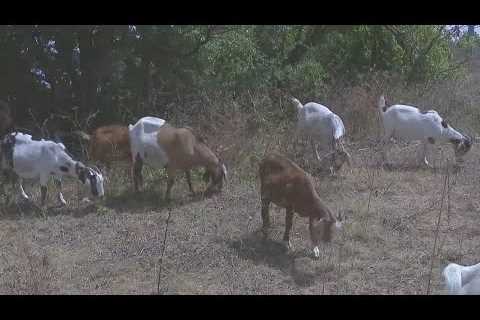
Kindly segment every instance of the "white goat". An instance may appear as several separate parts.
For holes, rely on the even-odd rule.
[[[41,202],[43,207],[45,204],[48,180],[51,175],[54,179],[58,192],[58,199],[62,205],[66,204],[61,191],[61,180],[63,176],[69,176],[78,178],[83,184],[89,186],[93,196],[100,197],[104,196],[103,178],[102,174],[97,170],[87,167],[79,161],[73,160],[66,150],[65,146],[61,143],[45,140],[33,140],[31,135],[15,132],[5,136],[1,144],[1,165],[2,169],[15,173],[20,188],[21,196],[26,200],[30,199],[23,189],[23,179],[34,180],[39,179],[41,186]]]
[[[480,263],[472,266],[463,266],[451,263],[443,270],[442,274],[444,278],[446,288],[449,294],[454,295],[476,295],[480,294]]]
[[[162,168],[167,164],[168,160],[166,153],[158,144],[157,133],[160,128],[167,122],[163,119],[152,117],[143,117],[134,125],[128,125],[132,160],[132,175],[134,182],[135,191],[139,191],[139,184],[142,185],[143,181],[141,173],[141,166],[135,165],[138,160],[154,168]],[[135,172],[135,170],[140,171],[140,172]]]
[[[330,156],[330,171],[333,175],[333,172],[339,170],[345,161],[351,166],[351,155],[345,150],[344,145],[345,127],[341,118],[325,106],[311,101],[303,106],[297,98],[291,98],[297,109],[297,122],[296,135],[305,137],[310,140],[313,151],[316,155],[318,162]],[[318,152],[318,144],[323,149],[329,150],[329,152],[321,158]]]
[[[378,106],[384,129],[384,134],[381,142],[383,159],[385,162],[387,155],[387,150],[386,146],[391,138],[406,141],[422,141],[423,145],[423,150],[422,157],[424,165],[429,166],[426,156],[428,144],[441,143],[449,142],[453,145],[457,161],[461,161],[461,157],[469,151],[472,145],[473,140],[468,136],[462,134],[453,128],[434,110],[425,111],[421,111],[417,108],[412,106],[396,104],[389,107],[386,104],[383,94],[379,99]]]

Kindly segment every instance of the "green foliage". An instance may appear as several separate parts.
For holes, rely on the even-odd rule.
[[[40,122],[55,113],[68,117],[79,110],[81,119],[97,111],[98,115],[89,125],[94,126],[107,123],[133,121],[143,114],[152,113],[162,116],[168,104],[199,96],[199,92],[229,95],[236,95],[253,90],[271,91],[279,89],[285,93],[302,97],[321,98],[328,89],[338,83],[345,83],[352,86],[361,84],[366,75],[382,72],[394,74],[411,83],[422,83],[450,75],[457,69],[452,58],[453,47],[471,48],[479,44],[478,37],[464,37],[455,43],[445,26],[282,26],[211,26],[143,25],[131,26],[0,26],[0,72],[4,75],[0,83],[0,99],[9,100],[16,110],[16,118],[24,121],[31,118],[27,109],[31,108]],[[188,109],[191,104],[181,102],[178,110]],[[32,67],[43,71],[43,75],[31,73]],[[63,127],[68,129],[73,124],[64,122]]]

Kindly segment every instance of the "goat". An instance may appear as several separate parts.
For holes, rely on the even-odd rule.
[[[346,161],[351,167],[351,156],[345,149],[344,145],[345,129],[342,119],[325,106],[311,101],[303,106],[297,98],[291,97],[292,102],[294,103],[297,109],[297,121],[296,136],[302,136],[310,140],[313,151],[316,156],[318,161],[323,162],[321,161],[328,158],[330,173],[332,174],[340,169]],[[321,158],[318,152],[318,144],[322,149],[331,150]]]
[[[223,185],[223,180],[227,181],[227,170],[225,164],[215,155],[202,138],[195,136],[190,128],[175,128],[171,126],[163,126],[158,132],[158,143],[165,151],[168,159],[167,168],[168,179],[167,184],[166,199],[170,199],[170,191],[174,183],[176,174],[178,170],[184,170],[186,175],[187,182],[191,193],[194,193],[191,182],[190,169],[197,167],[205,167],[205,173],[203,177],[205,182],[210,182],[205,192],[206,197],[216,193],[221,192]]]
[[[300,217],[309,217],[309,225],[310,237],[313,248],[314,257],[319,259],[319,251],[318,244],[320,239],[325,242],[330,242],[334,225],[339,230],[342,226],[342,219],[341,215],[334,217],[332,213],[321,200],[315,189],[310,176],[302,169],[292,161],[277,153],[273,153],[265,157],[261,162],[259,168],[259,173],[261,184],[260,190],[261,196],[261,211],[263,224],[262,227],[264,238],[268,238],[268,229],[270,228],[269,207],[271,202],[286,209],[286,219],[285,232],[283,238],[289,251],[292,247],[290,240],[290,234],[293,222],[293,218],[295,211]]]
[[[67,205],[61,191],[61,180],[63,176],[69,176],[78,178],[83,185],[88,185],[93,196],[100,197],[104,196],[103,177],[100,171],[87,167],[79,161],[73,160],[62,143],[58,143],[47,140],[33,140],[31,135],[26,134],[19,132],[15,132],[5,136],[1,143],[1,165],[2,169],[13,173],[19,185],[21,196],[26,200],[30,199],[23,189],[23,179],[39,179],[41,186],[41,202],[44,207],[46,198],[48,180],[51,175],[54,179],[58,192],[58,199],[62,205]]]
[[[178,170],[183,170],[191,193],[195,193],[192,186],[191,180],[190,169],[197,167],[205,167],[204,179],[207,183],[211,180],[205,192],[206,197],[216,192],[220,192],[223,185],[223,179],[227,180],[227,170],[224,164],[215,155],[202,139],[196,137],[190,128],[176,128],[169,125],[163,125],[155,132],[145,132],[143,122],[140,121],[136,127],[132,127],[130,131],[132,144],[132,150],[134,157],[134,178],[136,191],[138,188],[138,184],[143,182],[141,171],[144,163],[157,168],[165,167],[167,170],[167,189],[165,195],[166,200],[170,200],[170,193]]]
[[[140,118],[135,125],[129,125],[128,130],[131,148],[132,176],[134,183],[134,188],[137,193],[143,184],[142,168],[144,162],[150,166],[156,168],[163,168],[166,164],[168,160],[165,153],[162,148],[159,147],[157,141],[157,131],[167,122],[161,118],[149,117]]]
[[[461,157],[465,155],[472,147],[473,140],[470,136],[462,134],[449,125],[435,110],[421,111],[417,108],[412,106],[396,104],[389,107],[386,104],[384,95],[379,97],[378,106],[384,129],[384,134],[381,141],[382,155],[383,160],[386,161],[387,155],[387,150],[386,146],[391,138],[407,141],[421,141],[423,144],[423,154],[422,152],[423,163],[428,167],[430,166],[426,158],[427,148],[427,144],[443,143],[448,142],[452,143],[454,150],[456,159],[458,162],[462,161]]]
[[[471,294],[476,295],[480,294],[480,263],[472,266],[462,266],[454,263],[450,263],[444,269],[442,273],[448,293],[452,295],[469,295]]]
[[[88,146],[87,150],[89,159],[98,163],[101,163],[110,168],[112,161],[123,161],[130,162],[131,158],[129,131],[128,126],[117,125],[101,126],[94,130],[92,134],[90,135],[82,131],[75,131],[74,134],[77,134],[83,140],[88,141]]]

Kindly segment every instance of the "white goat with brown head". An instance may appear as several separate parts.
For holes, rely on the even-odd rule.
[[[287,247],[291,250],[290,235],[293,222],[293,216],[295,212],[302,217],[309,218],[309,230],[315,258],[319,258],[319,250],[318,245],[320,241],[330,242],[333,230],[342,228],[342,219],[340,215],[334,217],[332,213],[319,197],[315,189],[310,176],[292,161],[281,155],[273,153],[267,156],[260,162],[259,172],[261,187],[262,216],[264,237],[268,237],[268,229],[270,228],[269,207],[271,202],[281,207],[286,208],[286,222],[283,240],[287,243]]]
[[[422,160],[425,165],[429,166],[426,156],[427,148],[427,144],[443,143],[447,142],[452,144],[457,161],[462,161],[461,157],[465,155],[471,148],[473,142],[472,138],[459,132],[449,125],[435,110],[421,111],[417,108],[412,106],[398,104],[387,107],[385,99],[383,95],[379,98],[378,107],[384,129],[384,134],[381,141],[382,151],[382,157],[386,162],[387,150],[386,146],[392,138],[405,141],[421,141],[423,144]]]

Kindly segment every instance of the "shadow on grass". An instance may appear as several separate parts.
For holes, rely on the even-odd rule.
[[[137,193],[127,190],[116,195],[112,195],[107,197],[104,202],[104,206],[109,208],[118,212],[128,211],[132,212],[141,213],[141,210],[153,209],[158,210],[169,208],[174,208],[204,200],[205,198],[202,193],[198,192],[193,195],[190,194],[179,197],[178,193],[172,193],[172,199],[169,201],[165,201],[164,197],[164,193],[157,190],[148,189]]]
[[[295,283],[299,286],[305,287],[312,286],[315,282],[317,274],[316,269],[312,268],[311,272],[299,272],[296,267],[299,263],[305,263],[310,264],[315,263],[309,254],[304,250],[296,250],[292,253],[288,253],[285,245],[280,241],[269,239],[264,239],[260,231],[256,231],[247,235],[241,239],[229,240],[228,244],[242,259],[251,260],[255,265],[264,264],[270,267],[277,269],[290,276]]]
[[[82,204],[79,206],[74,208],[70,205],[64,206],[57,205],[51,206],[47,206],[43,213],[42,210],[37,204],[31,201],[26,201],[14,201],[2,208],[0,215],[0,220],[9,220],[32,219],[42,219],[46,217],[50,217],[60,215],[70,215],[76,218],[80,218],[92,213],[97,212],[97,205],[94,203]]]

